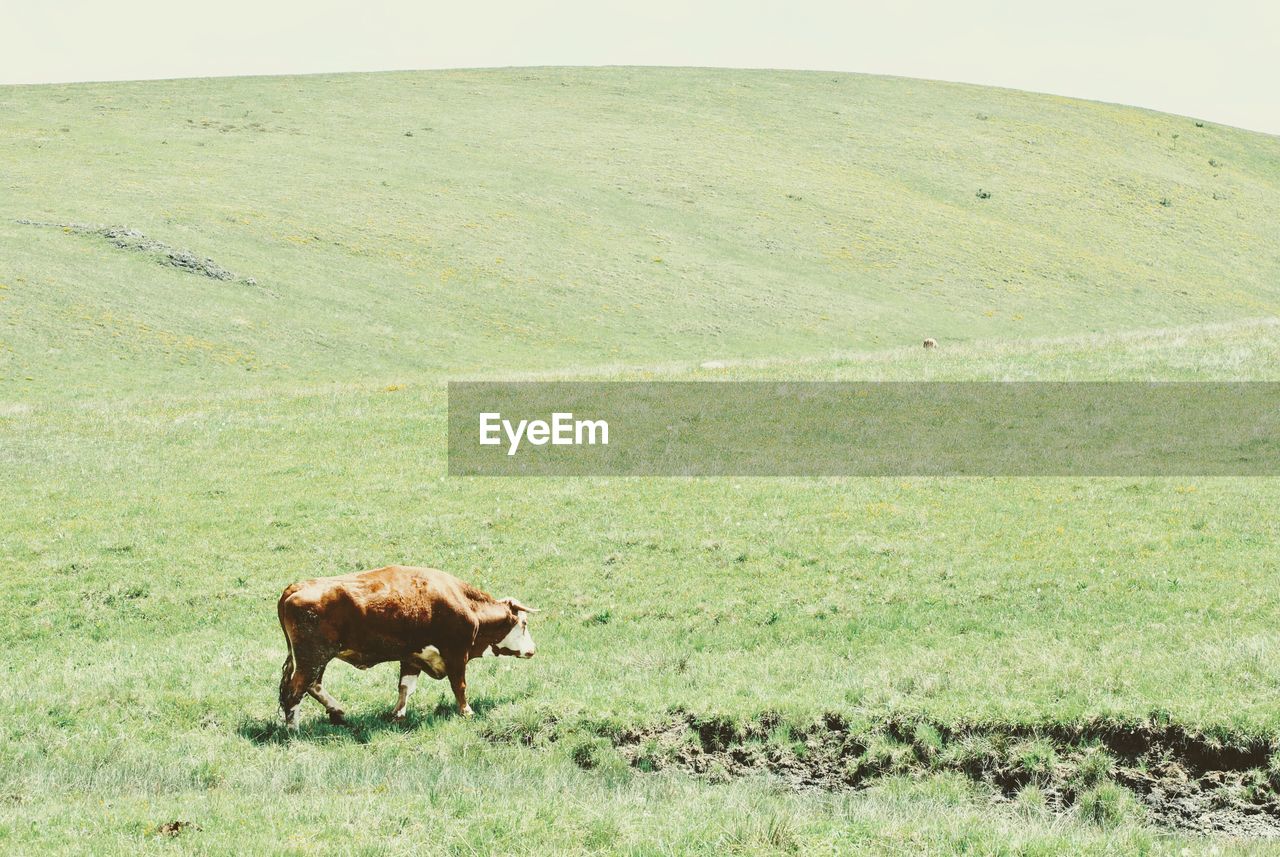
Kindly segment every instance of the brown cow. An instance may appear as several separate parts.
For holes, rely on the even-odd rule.
[[[345,712],[321,684],[326,666],[335,657],[362,669],[393,660],[400,663],[399,699],[393,717],[403,719],[407,701],[422,670],[437,680],[448,675],[461,715],[473,714],[467,701],[465,674],[468,659],[491,654],[532,658],[536,649],[528,628],[527,613],[537,612],[513,598],[496,599],[445,572],[427,568],[390,566],[370,571],[298,582],[284,589],[277,608],[289,651],[282,670],[279,698],[287,727],[297,729],[297,710],[304,695],[309,694],[327,708],[331,722],[341,723]]]

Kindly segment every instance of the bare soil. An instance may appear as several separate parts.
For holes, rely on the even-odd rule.
[[[1004,726],[991,724],[946,727],[921,721],[893,720],[858,731],[834,714],[804,728],[787,727],[771,715],[743,725],[676,712],[668,722],[615,732],[602,728],[599,733],[630,766],[647,771],[675,769],[715,781],[762,774],[780,778],[795,789],[854,790],[867,787],[883,776],[957,772],[990,786],[994,803],[1012,802],[1029,785],[1040,789],[1047,807],[1061,813],[1072,811],[1079,797],[1100,783],[1113,782],[1128,789],[1143,805],[1148,823],[1188,832],[1242,836],[1280,836],[1280,774],[1273,761],[1276,745],[1268,738],[1194,733],[1176,725],[1157,723],[1090,723],[1077,726]],[[513,736],[527,744],[569,739],[552,728],[551,734]],[[585,768],[596,764],[590,752],[573,756]]]

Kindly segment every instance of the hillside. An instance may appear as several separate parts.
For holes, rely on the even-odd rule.
[[[851,75],[646,69],[520,69],[0,88],[0,565],[0,853],[261,854],[1280,854],[1280,480],[1270,478],[480,479],[447,476],[445,380],[461,377],[872,380],[1280,380],[1280,139],[1143,110],[969,86]],[[535,606],[536,659],[484,659],[468,674],[475,719],[459,718],[443,685],[423,680],[403,725],[389,720],[397,668],[331,666],[324,683],[349,711],[343,727],[304,701],[300,734],[286,735],[275,706],[284,646],[274,604],[288,582],[392,563],[432,565]]]
[[[779,358],[915,344],[926,335],[948,342],[1060,335],[1240,319],[1280,314],[1280,139],[1137,109],[971,86],[856,75],[618,68],[585,70],[541,69],[233,79],[0,88],[0,396],[12,399],[69,392],[197,389],[246,383],[431,377],[448,373],[679,360]],[[168,251],[209,258],[235,278],[218,280],[168,263]],[[124,227],[137,235],[124,239],[19,222]]]

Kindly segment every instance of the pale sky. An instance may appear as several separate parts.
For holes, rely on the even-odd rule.
[[[533,0],[441,3],[430,0],[221,0],[198,5],[185,0],[0,0],[0,83],[23,83],[403,69],[550,65],[645,65],[815,69],[886,74],[986,84],[1143,106],[1280,135],[1280,0],[1075,0],[1069,3],[1032,0],[879,0],[875,2],[720,0]]]

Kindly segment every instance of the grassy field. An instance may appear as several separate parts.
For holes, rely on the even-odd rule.
[[[529,70],[0,88],[0,633],[0,850],[16,853],[1113,853],[1258,852],[1266,841],[1174,831],[1139,798],[1117,734],[1186,735],[1240,776],[1210,796],[1223,804],[1267,807],[1280,783],[1279,483],[1273,479],[447,479],[444,380],[457,377],[920,379],[1280,379],[1280,139],[1138,110],[951,84],[801,73]],[[475,721],[454,718],[442,685],[420,688],[405,726],[389,724],[396,671],[332,668],[326,684],[352,715],[351,727],[331,727],[308,701],[300,737],[285,737],[273,706],[283,648],[273,601],[289,581],[398,562],[433,565],[538,606],[535,660],[477,664],[470,672]],[[216,261],[239,278],[210,280],[95,236],[15,221],[122,225]]]

